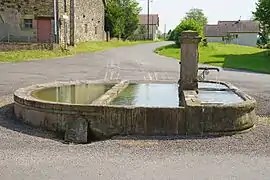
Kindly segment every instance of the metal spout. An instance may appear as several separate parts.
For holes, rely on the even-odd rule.
[[[199,67],[198,70],[207,70],[205,71],[212,70],[216,70],[218,72],[221,70],[219,68],[211,67]]]

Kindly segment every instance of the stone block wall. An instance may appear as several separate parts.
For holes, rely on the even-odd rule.
[[[1,0],[0,5],[0,41],[7,41],[7,40],[31,42],[35,42],[36,40],[37,27],[36,26],[36,17],[53,17],[53,4],[51,0]],[[33,29],[23,29],[23,19],[33,19]]]
[[[31,15],[43,17],[53,17],[53,1],[51,0],[1,0],[0,7],[0,11],[4,11],[7,9],[15,9],[22,15]]]
[[[54,50],[59,48],[60,47],[56,44],[48,43],[0,43],[0,51],[8,51],[25,50]]]
[[[88,41],[95,40],[104,40],[104,22],[105,6],[103,0],[59,0],[57,5],[58,7],[58,17],[59,42],[64,44],[65,40],[65,33],[67,38],[67,44],[73,45],[78,42]],[[26,41],[31,42],[35,42],[37,39],[37,23],[36,19],[42,17],[47,17],[52,19],[52,24],[54,23],[53,20],[54,15],[53,6],[53,0],[2,0],[0,3],[0,42],[4,36],[11,37],[22,37]],[[23,19],[33,19],[33,29],[23,29]],[[66,15],[70,18],[66,21],[64,21],[63,16],[65,14],[64,7],[66,7]],[[53,35],[53,28],[52,33]]]
[[[104,40],[104,29],[105,17],[104,19],[105,13],[105,8],[104,4],[102,0],[76,0],[75,4],[74,5],[75,10],[74,14],[75,30],[74,35],[75,33],[75,42],[85,41],[96,40],[96,41],[100,40]]]
[[[60,44],[61,44],[65,43],[65,35],[66,33],[66,38],[67,44],[70,44],[71,42],[71,36],[70,31],[71,33],[71,27],[74,22],[72,18],[71,9],[74,7],[71,7],[71,3],[75,1],[73,0],[67,0],[65,1],[61,0],[63,1],[58,1],[58,17],[59,21],[58,25],[59,39]],[[64,13],[65,14],[70,18],[67,20],[66,21],[63,17]],[[66,2],[66,4],[63,3]]]

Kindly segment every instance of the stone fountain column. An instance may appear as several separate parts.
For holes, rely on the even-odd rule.
[[[181,59],[180,78],[179,83],[180,95],[183,90],[195,90],[195,92],[198,88],[197,76],[198,72],[198,62],[199,56],[198,49],[198,45],[201,40],[201,38],[197,32],[193,31],[183,31],[180,38],[181,46]]]

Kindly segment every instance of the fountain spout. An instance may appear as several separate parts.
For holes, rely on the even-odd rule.
[[[213,70],[217,70],[215,71],[220,72],[220,69],[219,68],[211,67],[199,67],[198,70],[203,70],[203,71],[199,76],[198,74],[197,80],[200,81],[204,81],[207,74],[208,76],[209,72],[209,71]]]
[[[221,70],[219,68],[211,67],[199,67],[198,70],[216,70],[218,72]]]

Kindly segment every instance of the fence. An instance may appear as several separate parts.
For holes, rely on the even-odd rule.
[[[54,36],[51,32],[44,36],[38,37],[38,30],[34,30],[34,29],[24,31],[20,30],[14,31],[15,30],[4,29],[1,27],[2,25],[0,24],[0,42],[5,42],[9,43],[13,42],[24,43],[54,43]]]
[[[129,36],[129,40],[153,40],[154,39],[154,35],[153,34],[149,34],[149,38],[148,39],[148,34],[147,33],[145,34],[135,34],[130,37]]]
[[[44,49],[49,50],[58,49],[57,45],[53,43],[53,36],[50,34],[46,36],[42,38],[37,38],[37,36],[34,30],[32,30],[32,29],[25,33],[22,31],[3,31],[3,30],[0,23],[0,51],[4,51],[23,50],[40,50]]]

